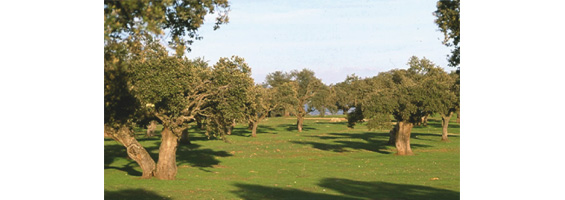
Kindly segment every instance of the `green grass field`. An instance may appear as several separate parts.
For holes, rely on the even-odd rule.
[[[348,129],[345,122],[330,122],[331,115],[323,119],[317,119],[305,119],[304,132],[298,133],[295,126],[296,118],[271,118],[260,123],[257,138],[250,137],[251,131],[241,124],[235,127],[233,134],[228,137],[231,143],[226,143],[221,140],[209,139],[199,130],[191,130],[191,145],[179,145],[177,152],[178,173],[175,180],[165,181],[154,179],[140,179],[141,170],[135,161],[127,158],[125,148],[112,139],[104,139],[104,194],[106,199],[435,199],[459,199],[460,191],[460,159],[459,124],[454,123],[455,116],[450,124],[449,135],[450,142],[441,142],[441,123],[439,118],[431,118],[427,127],[415,126],[412,132],[411,144],[414,156],[396,156],[394,147],[386,145],[388,138],[388,130],[368,130],[365,125],[359,125],[352,129]],[[137,138],[157,162],[158,149],[160,141],[159,137],[144,138],[144,129],[136,129]]]

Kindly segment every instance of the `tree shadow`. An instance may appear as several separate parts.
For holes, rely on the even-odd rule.
[[[126,190],[113,191],[109,191],[105,190],[104,193],[104,199],[129,200],[152,200],[157,199],[168,200],[172,199],[158,194],[156,192],[150,191],[143,189],[124,189]]]
[[[460,199],[460,193],[455,191],[435,188],[426,186],[390,183],[378,181],[372,182],[368,182],[345,179],[337,178],[324,178],[318,185],[335,191],[345,195],[369,199],[415,199],[424,200],[428,199],[432,200],[451,199]]]
[[[334,178],[325,178],[318,184],[321,188],[319,192],[304,191],[299,189],[276,187],[272,187],[239,183],[234,184],[238,189],[231,192],[246,200],[267,199],[279,200],[288,199],[317,199],[340,200],[365,199],[399,199],[410,200],[414,199],[423,200],[444,200],[459,199],[460,195],[459,192],[418,185],[400,184],[390,183],[378,181],[372,182],[359,181],[346,179]],[[342,195],[325,194],[326,189],[340,193]]]
[[[442,136],[441,133],[434,134],[432,133],[412,133],[411,135],[411,139],[425,140],[430,141],[440,141]],[[438,138],[436,139],[422,138],[419,136],[432,136]],[[459,135],[448,135],[448,138],[459,138]]]
[[[232,135],[240,136],[245,137],[251,137],[252,131],[246,127],[240,127],[238,128],[234,128],[232,131]],[[258,125],[256,132],[256,134],[278,134],[276,131],[276,129],[270,126],[262,125]]]
[[[353,149],[370,151],[379,153],[384,154],[391,154],[392,152],[386,148],[389,146],[394,146],[392,145],[388,145],[388,141],[389,133],[380,133],[367,132],[363,133],[329,133],[328,135],[310,136],[306,137],[315,137],[324,140],[331,140],[332,143],[309,142],[297,141],[291,141],[292,143],[299,144],[307,144],[313,147],[321,150],[337,152],[350,152],[346,149]],[[411,148],[431,147],[429,145],[417,144],[411,144]],[[351,139],[360,140],[358,139],[364,140],[364,142],[356,141],[351,141]]]
[[[337,122],[323,121],[315,122],[316,124],[325,125],[334,125],[345,126],[347,125],[347,121],[345,120],[346,121]]]
[[[292,199],[290,200],[299,199],[309,200],[312,199],[337,200],[356,200],[357,198],[346,197],[335,195],[329,194],[317,193],[290,188],[269,187],[267,186],[238,183],[236,183],[233,185],[239,188],[234,191],[230,191],[234,194],[245,200],[261,200],[266,199],[275,200]]]
[[[125,146],[120,145],[105,145],[104,148],[104,169],[116,169],[128,173],[128,175],[135,176],[141,176],[142,172],[136,170],[135,171],[134,166],[138,164],[133,160],[128,157]],[[120,158],[127,159],[129,162],[121,167],[111,166],[110,166],[117,158]]]
[[[442,123],[441,119],[428,119],[427,127],[438,128],[442,128]],[[448,128],[460,128],[460,124],[454,123],[455,122],[450,122]],[[421,125],[419,126],[426,127],[422,125]],[[453,117],[452,118],[453,120]]]
[[[211,168],[215,165],[217,165],[221,162],[215,157],[227,157],[232,155],[225,151],[215,151],[211,149],[200,149],[201,145],[196,144],[180,144],[177,148],[177,155],[176,159],[178,164],[188,164],[193,167],[197,167],[201,169],[201,170],[208,171],[201,168]]]
[[[281,124],[276,127],[278,127],[285,128],[287,132],[288,131],[298,131],[298,128],[296,124]],[[303,131],[314,130],[318,130],[318,129],[311,126],[312,125],[303,124],[302,129]]]

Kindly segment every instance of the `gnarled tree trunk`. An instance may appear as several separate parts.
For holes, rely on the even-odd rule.
[[[128,127],[124,126],[120,127],[118,130],[105,126],[105,132],[111,137],[126,147],[128,156],[132,159],[138,163],[142,170],[142,178],[151,178],[154,174],[156,166],[154,161],[146,150],[135,138],[132,131]]]
[[[159,149],[159,158],[157,164],[155,175],[158,179],[165,180],[174,180],[177,172],[176,159],[176,153],[178,142],[179,137],[172,132],[168,127],[164,127],[162,133],[162,142]]]
[[[402,122],[398,122],[398,130],[396,136],[396,143],[395,143],[397,150],[397,155],[413,155],[410,145],[410,138],[411,132],[413,125],[413,123],[401,121]]]
[[[448,127],[450,119],[452,116],[453,112],[450,112],[449,115],[446,115],[442,114],[442,139],[440,140],[445,141],[449,141],[448,138]]]

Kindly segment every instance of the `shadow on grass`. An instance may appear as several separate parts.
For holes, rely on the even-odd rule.
[[[352,149],[365,150],[375,152],[383,154],[389,154],[393,153],[389,150],[387,150],[387,146],[394,146],[392,145],[388,145],[388,133],[380,133],[366,132],[364,133],[330,133],[326,135],[312,136],[306,136],[309,137],[315,137],[324,140],[331,140],[330,143],[311,142],[309,141],[291,141],[292,143],[299,144],[306,144],[318,149],[327,151],[340,152],[348,152],[347,148]],[[415,144],[411,144],[411,148],[430,147],[429,145]],[[365,140],[363,141],[353,141],[350,139],[359,140]]]
[[[104,169],[116,169],[128,173],[128,175],[133,176],[141,176],[142,172],[135,170],[134,167],[139,165],[135,162],[135,161],[129,158],[126,151],[126,148],[121,145],[105,145],[104,148]],[[128,163],[120,167],[112,166],[110,166],[114,161],[119,158],[127,159]]]
[[[319,186],[330,189],[345,195],[361,198],[374,199],[416,199],[423,200],[428,199],[432,200],[453,199],[459,199],[460,193],[458,192],[430,187],[417,185],[401,184],[390,183],[378,181],[372,182],[368,182],[345,179],[337,178],[326,178],[320,181]]]
[[[232,155],[225,151],[215,151],[211,149],[202,149],[200,144],[179,144],[177,147],[176,157],[177,165],[188,164],[193,167],[197,167],[205,171],[203,168],[211,168],[215,165],[217,165],[221,162],[215,157],[227,157]],[[142,174],[141,170],[136,162],[128,157],[126,150],[126,148],[121,145],[115,144],[117,145],[104,145],[104,169],[114,169],[126,172],[132,176],[141,176]],[[154,146],[146,147],[145,148],[155,162],[158,162],[158,149],[161,141],[156,141]],[[126,159],[129,163],[119,166],[110,166],[118,159]]]
[[[428,119],[427,127],[438,128],[442,128],[442,123],[441,119]],[[448,128],[460,128],[460,124],[454,122],[450,122]],[[423,128],[423,125],[419,125],[422,126]],[[452,118],[453,120],[453,117]]]
[[[157,199],[164,200],[168,200],[172,199],[158,194],[152,191],[150,191],[143,189],[124,189],[126,190],[113,191],[109,191],[105,190],[104,193],[104,199],[113,200],[152,200]]]
[[[440,133],[435,133],[437,134],[431,133],[412,133],[411,135],[411,139],[425,140],[430,141],[440,141],[442,136],[440,131]],[[454,135],[450,134],[449,136],[448,134],[448,138],[459,138],[459,135]],[[430,136],[435,138],[429,138]],[[427,138],[422,138],[425,137]]]
[[[227,157],[232,155],[225,151],[215,151],[211,149],[200,149],[201,145],[196,144],[182,145],[182,144],[177,147],[177,164],[188,164],[193,167],[199,167],[200,169],[205,168],[211,168],[215,165],[217,165],[221,162],[215,157]]]
[[[296,124],[281,124],[276,127],[286,128],[284,129],[287,131],[298,131],[298,128]],[[312,125],[303,124],[302,129],[302,131],[314,130],[318,130],[318,129],[311,126]]]
[[[345,126],[347,125],[347,121],[336,122],[324,121],[318,121],[320,122],[315,122],[316,124],[325,125],[334,125]]]
[[[325,178],[318,184],[320,187],[317,192],[305,191],[297,189],[278,187],[270,187],[266,186],[237,183],[233,185],[239,189],[231,192],[246,200],[265,199],[272,199],[276,200],[289,199],[318,199],[341,200],[364,199],[402,199],[409,200],[413,199],[424,200],[444,200],[459,199],[460,193],[453,191],[424,186],[404,184],[399,184],[376,181],[377,182],[368,182],[336,178]],[[326,190],[332,190],[342,195],[329,194],[325,194]]]

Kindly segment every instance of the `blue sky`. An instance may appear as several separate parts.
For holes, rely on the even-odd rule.
[[[252,69],[252,75],[256,83],[262,83],[267,74],[276,71],[288,71],[306,68],[313,70],[318,78],[327,84],[341,82],[350,74],[366,77],[374,76],[381,72],[396,68],[407,68],[406,64],[410,56],[426,57],[448,71],[455,69],[447,66],[446,56],[450,53],[450,49],[442,44],[443,34],[437,30],[432,13],[435,9],[436,0],[405,0],[401,1],[385,0],[359,1],[275,1],[271,0],[261,1],[231,0],[230,22],[214,32],[212,28],[215,15],[207,16],[205,24],[199,30],[204,39],[193,42],[192,51],[186,56],[190,58],[203,57],[212,65],[221,57],[229,57],[233,55],[243,57]]]

